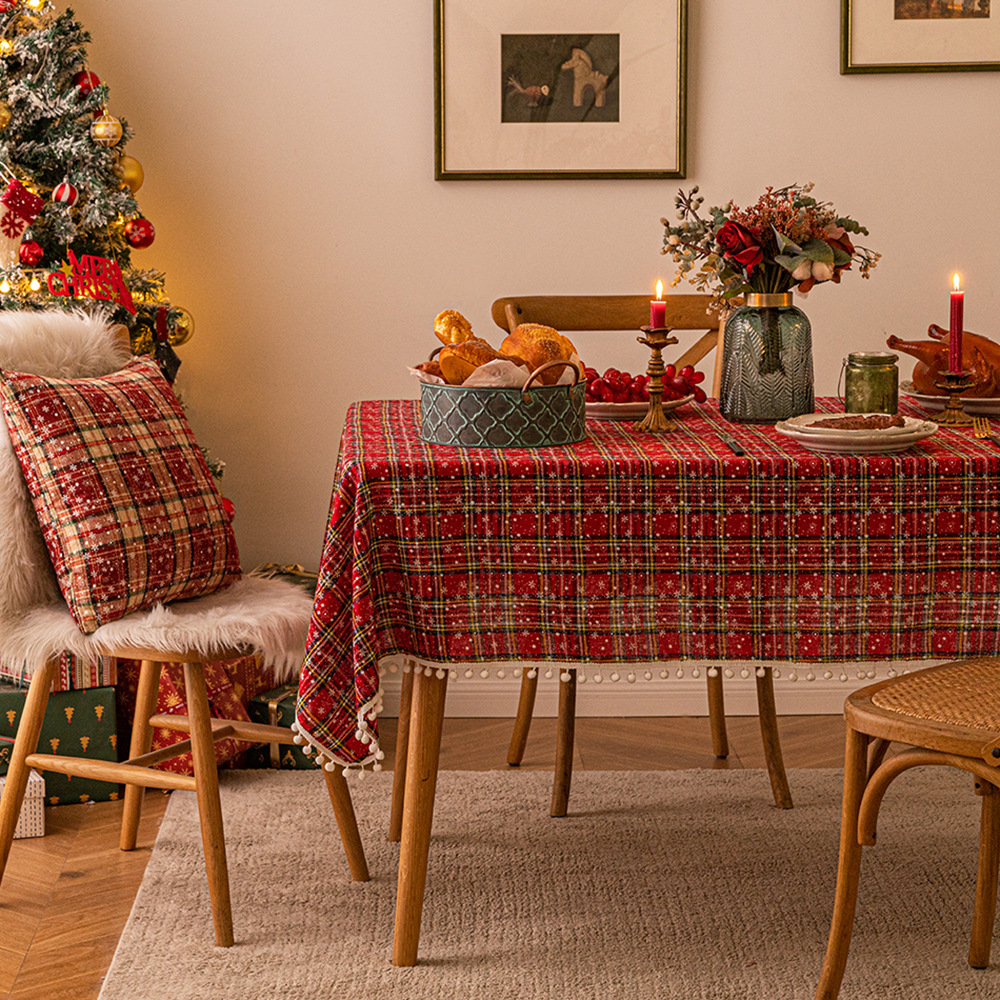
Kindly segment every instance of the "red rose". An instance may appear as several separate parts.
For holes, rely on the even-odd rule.
[[[752,273],[753,268],[760,263],[763,257],[763,252],[758,238],[753,232],[729,219],[716,236],[717,243],[724,252],[725,256],[731,258],[744,266],[748,275]]]

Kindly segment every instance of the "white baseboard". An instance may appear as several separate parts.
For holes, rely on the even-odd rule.
[[[707,716],[707,685],[704,669],[697,678],[691,676],[645,679],[641,675],[631,684],[623,671],[618,682],[612,682],[606,669],[600,684],[591,675],[585,683],[578,683],[576,711],[579,717]],[[859,679],[854,671],[844,682],[836,675],[828,679],[819,674],[810,682],[800,672],[793,681],[785,673],[774,681],[776,706],[779,714],[810,715],[841,715],[846,697],[853,690],[872,682],[868,675]],[[466,678],[461,674],[449,683],[445,716],[475,718],[515,717],[521,681],[508,668],[503,679],[495,677],[495,669],[488,678]],[[723,676],[726,715],[757,715],[756,685],[753,675],[745,678],[734,672],[733,678]],[[554,668],[549,679],[544,666],[540,673],[534,716],[555,718],[557,711],[558,670]],[[384,716],[397,717],[402,673],[397,672],[383,676]]]

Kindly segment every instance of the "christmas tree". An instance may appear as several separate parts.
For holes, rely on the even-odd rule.
[[[142,216],[135,194],[144,179],[141,165],[123,152],[132,134],[128,123],[109,114],[109,89],[88,66],[86,46],[91,38],[68,9],[59,14],[48,0],[0,0],[0,309],[102,308],[130,331],[133,353],[154,355],[171,381],[180,362],[172,348],[190,338],[194,326],[189,312],[167,301],[162,272],[132,267],[132,252],[151,245],[155,234],[152,224]]]

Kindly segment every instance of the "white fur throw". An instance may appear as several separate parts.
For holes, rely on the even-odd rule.
[[[124,646],[160,650],[168,662],[170,652],[197,650],[207,656],[220,647],[241,648],[258,653],[285,678],[298,676],[313,602],[306,592],[288,582],[247,576],[222,592],[134,614],[108,624],[87,635],[78,630],[61,596],[28,490],[4,423],[0,433],[0,657],[6,664],[23,663],[29,676],[38,665],[66,650],[85,659],[114,654]],[[105,319],[80,312],[0,312],[0,368],[59,378],[86,378],[109,374],[126,364],[131,354],[117,327],[109,326]]]
[[[104,625],[88,635],[80,631],[63,602],[31,608],[18,619],[4,624],[0,638],[0,652],[5,660],[27,663],[29,675],[34,667],[64,650],[86,659],[115,654],[132,647],[162,651],[164,660],[170,662],[170,652],[195,651],[209,659],[218,648],[243,648],[261,655],[266,665],[274,665],[277,682],[297,677],[303,662],[305,641],[312,609],[312,598],[301,588],[285,581],[248,575],[223,590],[207,596],[156,607],[149,612],[137,612]]]

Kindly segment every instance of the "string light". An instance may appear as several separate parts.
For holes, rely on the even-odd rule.
[[[45,0],[26,0],[26,6],[34,10],[40,9],[44,5]]]
[[[30,290],[34,292],[40,290],[41,285],[37,276],[32,276],[29,285]]]
[[[0,294],[8,294],[11,290],[11,286],[8,280],[5,277],[0,284]]]
[[[11,41],[5,38],[0,40],[0,56],[7,56],[13,49],[13,45]]]

